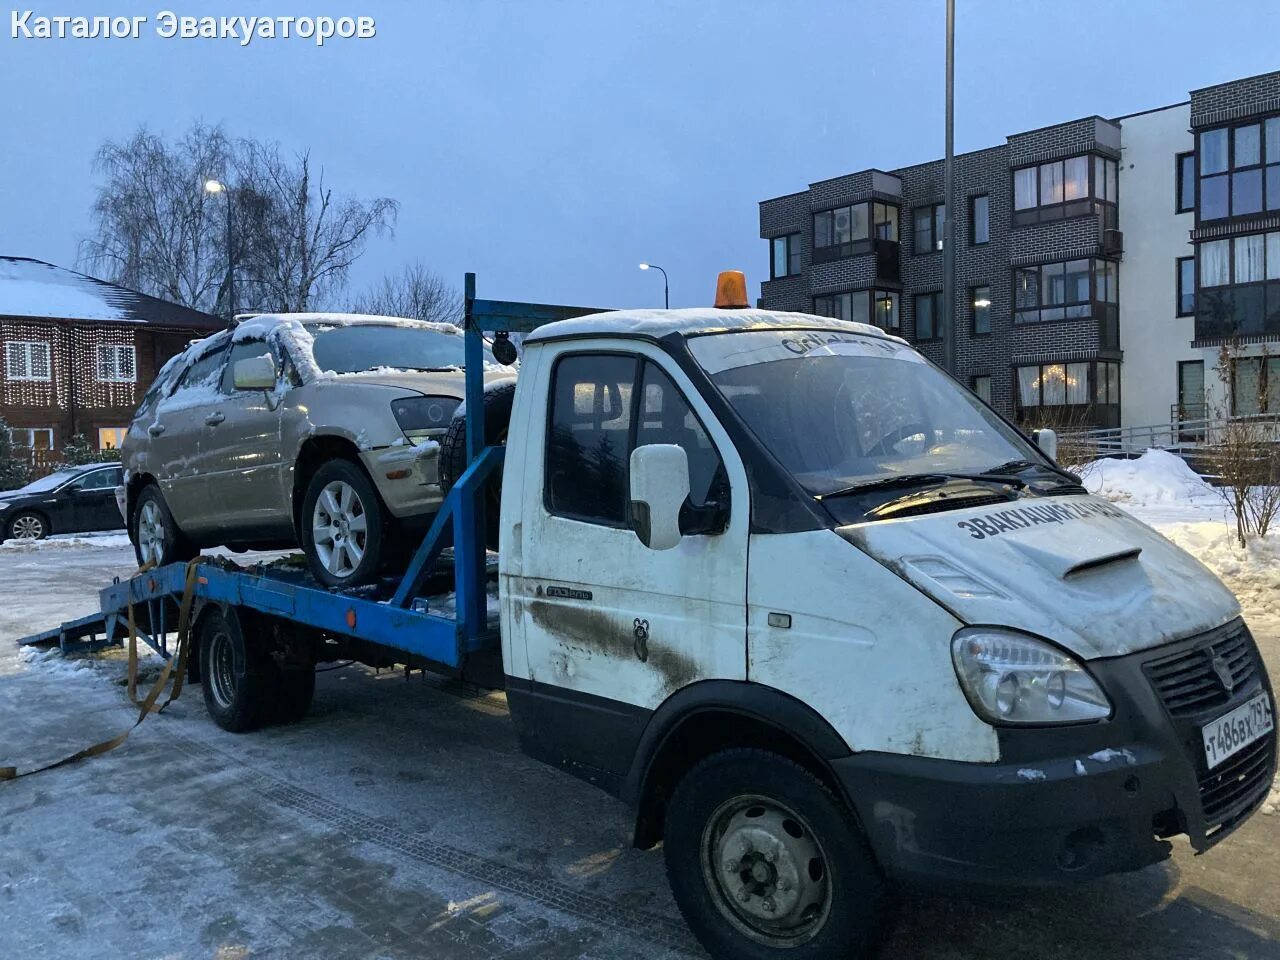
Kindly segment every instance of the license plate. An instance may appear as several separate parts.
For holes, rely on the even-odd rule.
[[[1207,766],[1213,768],[1271,731],[1274,723],[1272,704],[1267,694],[1263,693],[1201,728]]]

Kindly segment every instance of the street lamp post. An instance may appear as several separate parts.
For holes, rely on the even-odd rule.
[[[664,308],[669,310],[669,289],[668,278],[665,269],[658,265],[644,262],[639,264],[639,269],[644,270],[656,269],[660,271],[664,278]]]
[[[235,281],[233,250],[233,215],[231,190],[222,182],[212,178],[204,180],[204,188],[207,193],[214,195],[225,193],[226,197],[226,247],[227,269],[226,281],[228,312],[228,321],[233,323],[236,312]]]

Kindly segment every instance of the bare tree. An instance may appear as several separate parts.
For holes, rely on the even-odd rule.
[[[94,233],[80,244],[81,264],[110,280],[140,291],[198,309],[214,310],[226,272],[227,255],[221,203],[202,189],[206,177],[223,177],[231,162],[232,146],[221,128],[198,123],[172,144],[142,127],[126,142],[106,141],[97,152],[94,167],[105,179],[93,206]]]
[[[93,206],[94,233],[81,243],[80,262],[108,280],[194,308],[214,312],[227,309],[227,209],[233,218],[230,258],[235,266],[238,306],[274,310],[305,310],[342,295],[350,266],[361,256],[370,237],[390,230],[398,207],[392,199],[378,198],[368,202],[336,194],[325,184],[323,172],[314,175],[309,153],[286,158],[278,145],[246,140],[232,142],[222,129],[197,122],[179,139],[171,142],[141,127],[127,142],[106,141],[96,155],[95,169],[105,177]],[[227,188],[219,194],[206,193],[203,183],[213,177]]]
[[[351,197],[336,196],[325,183],[323,170],[314,175],[308,151],[291,158],[283,156],[278,145],[241,141],[237,153],[238,228],[245,237],[245,270],[248,281],[262,307],[280,311],[308,311],[339,295],[345,286],[350,266],[360,257],[370,236],[391,232],[398,207],[395,201],[382,196],[366,203]]]
[[[1271,398],[1280,394],[1268,381],[1268,355],[1245,357],[1234,339],[1221,347],[1216,369],[1226,400],[1215,411],[1215,418],[1223,424],[1213,431],[1208,448],[1208,461],[1218,487],[1234,518],[1238,545],[1244,549],[1250,536],[1264,536],[1280,513],[1280,450],[1276,417],[1264,415],[1272,408]],[[1257,364],[1256,379],[1241,375],[1241,363]]]
[[[461,324],[463,311],[462,298],[457,289],[449,285],[439,276],[420,263],[413,263],[398,273],[385,275],[379,283],[350,301],[349,308],[352,312],[411,318],[435,322]]]

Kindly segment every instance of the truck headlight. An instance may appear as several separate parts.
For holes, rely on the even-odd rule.
[[[973,709],[984,719],[994,724],[1066,724],[1106,719],[1111,713],[1111,704],[1099,685],[1079,661],[1047,642],[1015,631],[986,627],[959,630],[952,640],[952,657],[959,681]]]
[[[413,442],[443,435],[449,425],[460,402],[459,398],[444,396],[410,396],[392,401],[391,408],[398,425],[407,438]]]

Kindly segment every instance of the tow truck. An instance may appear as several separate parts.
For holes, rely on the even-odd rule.
[[[1168,857],[1176,834],[1202,853],[1236,829],[1264,801],[1277,764],[1272,687],[1234,596],[1199,563],[1054,464],[1052,432],[1029,439],[895,335],[867,324],[749,308],[742,274],[722,274],[714,309],[615,311],[476,299],[474,274],[465,276],[466,405],[450,436],[466,445],[465,467],[403,575],[362,591],[326,590],[288,563],[245,568],[207,558],[148,570],[103,588],[99,612],[22,641],[91,648],[122,641],[130,626],[167,657],[185,605],[196,654],[190,665],[214,722],[233,732],[306,715],[318,662],[346,660],[429,668],[504,691],[523,750],[625,800],[635,812],[634,845],[663,848],[674,897],[693,932],[714,958],[863,956],[875,944],[896,884],[1022,885],[1073,882],[1142,867]],[[511,334],[525,334],[515,396],[491,403],[482,383],[482,334],[493,336],[495,356],[514,358]]]

